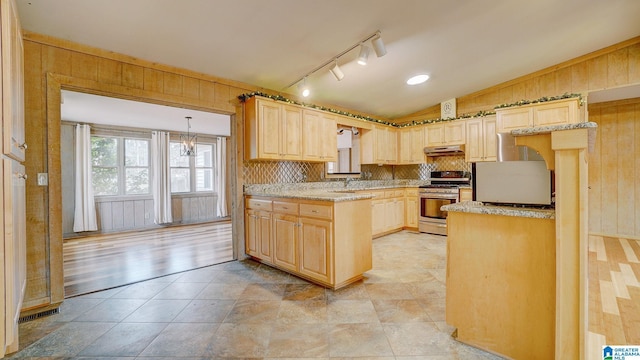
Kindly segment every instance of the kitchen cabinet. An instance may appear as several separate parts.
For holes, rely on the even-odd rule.
[[[292,199],[246,196],[245,201],[246,209],[245,252],[257,260],[324,286],[336,289],[361,279],[364,272],[371,269],[372,263],[371,230],[371,218],[360,216],[363,212],[371,210],[371,199],[335,202],[299,199]],[[271,256],[266,256],[260,249],[260,244],[271,244],[272,248]],[[265,241],[262,237],[268,237],[270,241]],[[263,215],[257,217],[256,211]]]
[[[419,208],[418,189],[416,188],[407,188],[405,191],[406,195],[405,200],[405,217],[404,215],[405,222],[404,226],[407,228],[417,229],[418,227]]]
[[[404,189],[395,189],[393,190],[386,190],[358,191],[361,193],[371,194],[375,196],[371,202],[372,224],[372,236],[377,237],[396,231],[403,229],[405,225],[405,208]]]
[[[370,130],[361,132],[361,164],[397,164],[398,142],[396,129],[390,126],[378,125],[380,126],[375,126]]]
[[[495,161],[497,160],[496,151],[496,115],[492,115],[487,117],[479,118],[467,119],[466,124],[466,133],[465,158],[466,162]]]
[[[466,133],[465,120],[455,120],[453,121],[444,121],[426,125],[424,132],[425,136],[424,142],[426,147],[453,145],[463,145],[466,140],[465,131]]]
[[[0,0],[0,21],[1,25],[0,38],[1,95],[2,99],[2,134],[0,141],[2,152],[0,156],[0,205],[3,209],[0,213],[0,231],[2,242],[0,246],[0,308],[3,312],[0,323],[0,358],[9,353],[17,351],[19,347],[18,323],[26,290],[26,194],[25,190],[27,178],[24,165],[26,147],[24,130],[23,49],[21,29],[15,0]]]
[[[335,116],[325,112],[308,109],[304,109],[302,115],[302,123],[303,133],[302,137],[303,151],[302,159],[306,161],[313,161],[332,162],[337,160],[337,124]]]
[[[424,138],[425,140],[424,132],[425,126],[412,126],[410,127],[406,127],[398,130],[398,164],[420,164],[425,162],[424,147]]]
[[[496,109],[497,123],[497,132],[509,132],[512,130],[533,127],[548,126],[584,122],[586,117],[584,107],[580,106],[580,102],[579,98],[570,98],[540,103],[523,105],[500,109]]]
[[[245,159],[295,160],[302,160],[302,110],[299,106],[281,103],[267,98],[253,97],[245,102]]]
[[[14,1],[3,0],[0,14],[2,23],[1,39],[2,75],[2,102],[3,154],[20,162],[25,161],[25,151],[27,147],[25,143],[24,118],[24,93],[23,46],[21,29],[16,6]]]
[[[472,201],[473,197],[473,192],[472,188],[461,188],[463,187],[459,188],[459,201]]]
[[[271,225],[272,221],[271,214],[272,204],[271,200],[249,199],[246,202],[245,229],[245,246],[247,254],[259,259],[268,261],[272,261],[271,238]]]

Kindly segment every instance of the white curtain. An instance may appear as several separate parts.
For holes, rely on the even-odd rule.
[[[79,124],[76,125],[75,148],[75,203],[73,232],[94,231],[98,230],[97,227],[96,213],[92,180],[91,136],[90,126]]]
[[[151,144],[152,180],[152,190],[154,205],[154,223],[161,224],[172,223],[171,189],[170,186],[170,151],[169,144],[170,140],[168,132],[158,131],[153,131]]]
[[[217,137],[216,167],[217,188],[216,190],[218,197],[216,216],[220,217],[224,217],[228,216],[227,207],[226,184],[226,166],[227,168],[226,159],[226,137]]]

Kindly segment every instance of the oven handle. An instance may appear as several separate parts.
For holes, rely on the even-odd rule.
[[[449,194],[428,194],[420,193],[419,196],[420,198],[431,199],[446,199],[457,200],[458,198],[458,196],[457,195]]]

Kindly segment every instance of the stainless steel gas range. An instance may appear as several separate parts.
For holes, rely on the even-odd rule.
[[[446,222],[447,212],[440,210],[441,206],[457,203],[459,200],[459,186],[469,186],[471,183],[471,173],[466,171],[437,171],[430,173],[430,185],[424,185],[420,187],[419,192],[419,231],[422,232],[443,235],[447,235],[447,227]]]

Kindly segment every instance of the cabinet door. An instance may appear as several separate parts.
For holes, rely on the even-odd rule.
[[[282,156],[281,158],[285,160],[302,160],[302,111],[299,107],[288,105],[282,105],[282,131],[281,135]]]
[[[335,117],[328,114],[323,114],[322,131],[322,137],[320,142],[321,148],[321,157],[322,161],[326,162],[337,161],[337,122]]]
[[[483,119],[483,136],[482,138],[484,142],[484,156],[483,161],[497,161],[497,155],[496,120],[495,116],[491,116]]]
[[[533,122],[534,126],[544,126],[565,124],[579,122],[579,117],[577,116],[578,110],[578,100],[572,100],[566,101],[554,102],[533,107]]]
[[[430,124],[425,127],[425,146],[439,146],[444,144],[444,123],[437,123],[435,124]]]
[[[419,214],[418,205],[418,198],[415,196],[410,196],[406,198],[405,209],[405,227],[416,228],[418,227],[418,212]]]
[[[444,122],[444,141],[445,145],[461,145],[465,143],[466,139],[465,133],[466,133],[465,128],[466,120],[457,120],[457,121]]]
[[[405,219],[405,202],[404,198],[394,198],[393,201],[393,218],[394,220],[393,229],[400,229],[404,227]]]
[[[332,222],[323,220],[306,218],[300,218],[299,257],[299,272],[304,275],[322,282],[331,283],[332,277],[331,269],[332,267]]]
[[[2,99],[3,153],[10,157],[19,161],[24,161],[26,147],[25,142],[24,119],[24,101],[23,48],[21,29],[16,6],[14,1],[3,1],[0,10],[2,31],[0,39],[2,64],[2,88],[1,95]]]
[[[524,108],[520,108],[516,107],[503,110],[497,110],[497,132],[503,133],[504,132],[509,132],[512,130],[525,128],[533,126],[533,111],[530,107]]]
[[[468,120],[466,125],[467,129],[467,139],[465,149],[465,160],[468,162],[475,162],[482,161],[484,156],[484,147],[483,124],[482,119],[478,118]]]
[[[397,134],[394,128],[386,127],[377,127],[374,128],[376,140],[375,151],[376,162],[379,163],[394,164],[397,162],[398,142]]]
[[[264,211],[258,211],[250,209],[246,211],[245,220],[245,251],[248,255],[253,256],[259,259],[271,262],[272,258],[271,253],[271,213]]]
[[[258,134],[259,138],[258,151],[258,157],[265,159],[281,159],[281,146],[280,142],[282,130],[281,125],[281,112],[282,108],[280,104],[268,101],[263,101],[260,99],[257,100],[258,112]]]
[[[273,214],[273,236],[272,236],[274,248],[273,255],[273,263],[276,265],[288,270],[295,271],[297,270],[297,258],[298,256],[297,247],[299,227],[298,217],[297,216],[275,213],[277,214]]]
[[[386,227],[385,223],[386,221],[385,202],[384,198],[379,200],[372,200],[372,235],[377,235],[382,233],[386,231]]]
[[[305,109],[303,112],[303,157],[305,160],[316,161],[320,161],[322,156],[322,132],[323,126],[321,112]]]
[[[10,352],[18,351],[18,322],[26,287],[26,252],[25,189],[25,167],[17,161],[2,159],[3,174],[4,198],[3,204],[4,222],[4,267],[3,267],[5,290],[4,298],[6,311],[5,316],[5,344]]]

